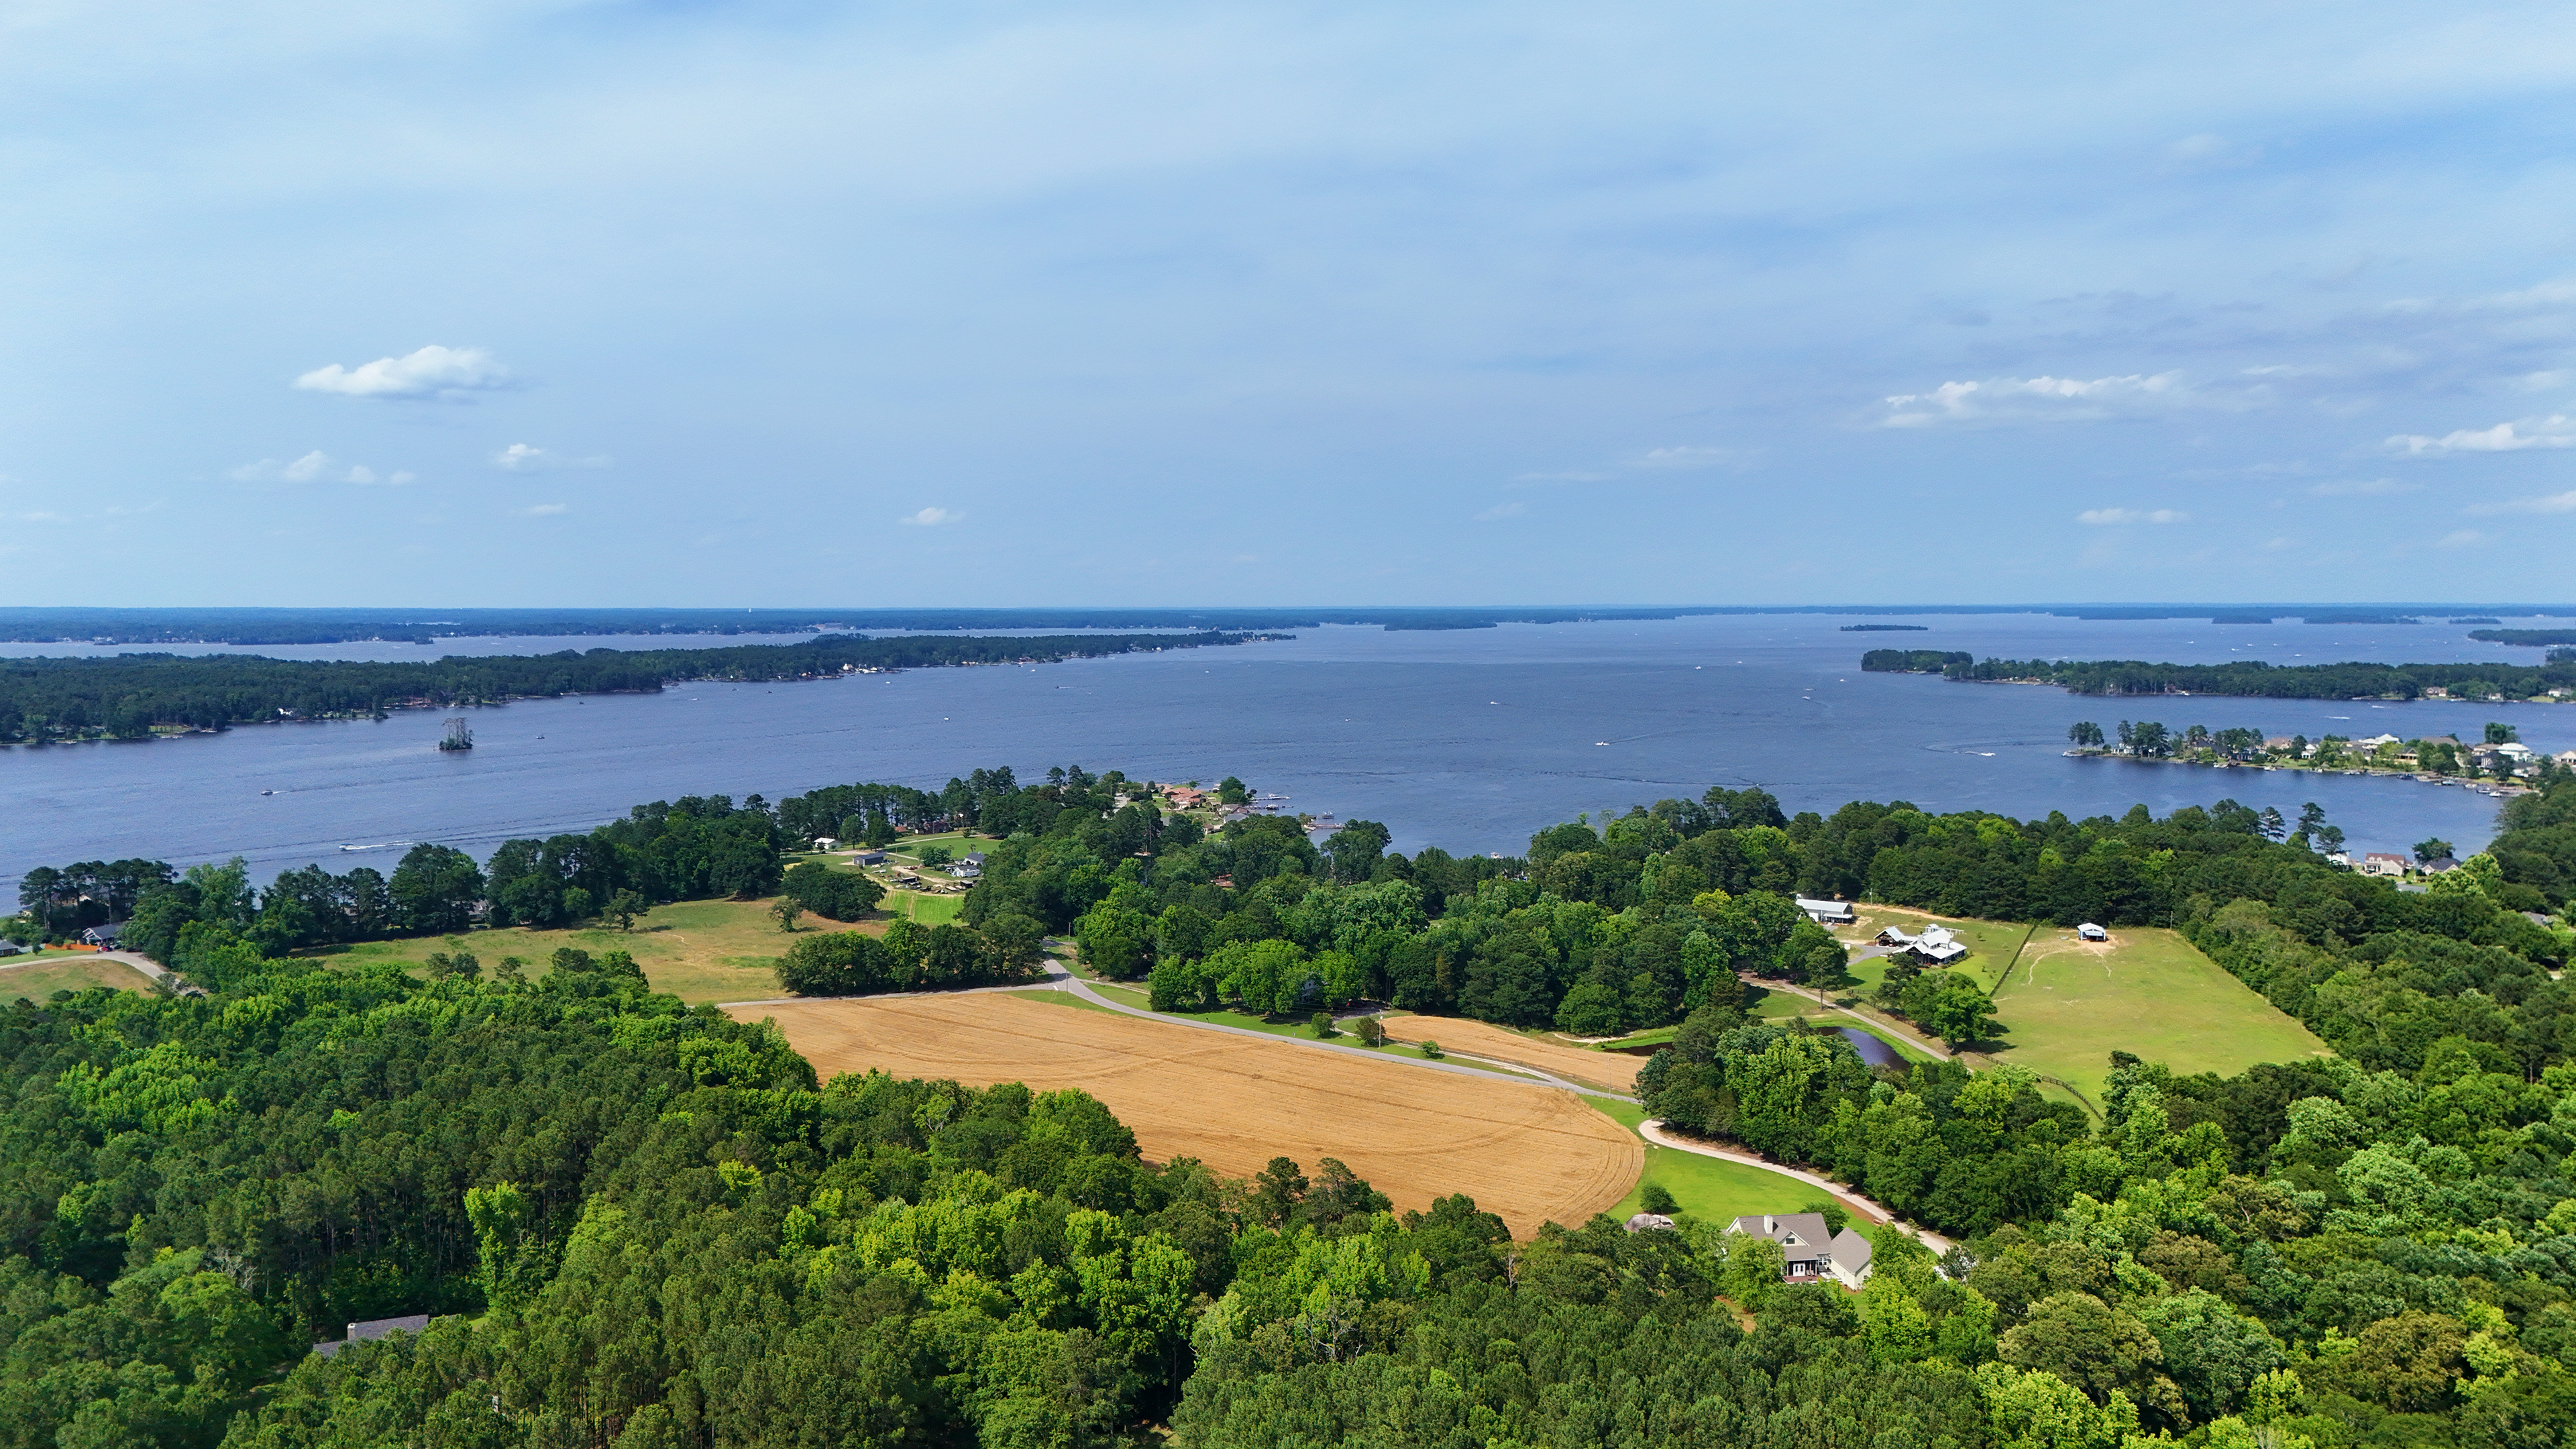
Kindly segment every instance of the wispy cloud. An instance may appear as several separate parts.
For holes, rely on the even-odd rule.
[[[935,506],[923,508],[912,514],[905,516],[898,521],[904,525],[922,526],[939,526],[962,522],[965,516],[962,512],[958,512]]]
[[[2142,510],[2127,508],[2103,508],[2083,511],[2076,516],[2079,523],[2095,526],[2126,526],[2142,523],[2160,525],[2183,523],[2189,520],[2190,513],[2169,509]]]
[[[2478,546],[2490,541],[2489,536],[2477,530],[2459,530],[2449,534],[2438,540],[2436,546],[2445,549],[2457,549]]]
[[[1556,472],[1534,472],[1515,475],[1512,481],[1516,483],[1545,484],[1581,483],[1608,481],[1617,475],[1604,471],[1560,471]]]
[[[2419,491],[2422,485],[2390,478],[2376,478],[2364,480],[2341,480],[2322,482],[2312,485],[2305,491],[2314,496],[2334,497],[2384,496]]]
[[[570,512],[569,505],[562,503],[545,503],[530,506],[516,511],[519,516],[534,517],[548,517],[565,515]]]
[[[304,373],[295,380],[295,388],[347,396],[391,399],[456,398],[509,385],[512,373],[486,350],[428,345],[402,357],[385,357],[349,369],[336,362]]]
[[[415,481],[416,475],[404,470],[382,475],[365,464],[343,464],[321,451],[316,450],[286,462],[264,459],[227,470],[226,477],[242,482],[296,484],[323,483],[400,486]]]
[[[2088,380],[2047,376],[1946,382],[1926,393],[1896,395],[1883,399],[1887,412],[1879,424],[1886,427],[1917,428],[1956,422],[2093,420],[2184,400],[2187,393],[2178,370],[2160,373],[2111,376]]]
[[[2576,489],[2558,494],[2516,499],[2471,506],[2463,511],[2473,515],[2488,516],[2504,514],[2554,514],[2576,512]]]
[[[2562,414],[2502,423],[2484,429],[2459,430],[2437,437],[2426,435],[2398,435],[2387,438],[2382,448],[2389,453],[2411,457],[2441,456],[2458,453],[2490,453],[2576,446],[2576,418]]]
[[[525,443],[512,443],[492,456],[492,462],[495,467],[514,472],[538,472],[569,468],[605,468],[612,461],[606,456],[571,457]]]
[[[1493,521],[1522,516],[1527,512],[1526,504],[1518,502],[1505,502],[1486,509],[1473,515],[1474,521]]]

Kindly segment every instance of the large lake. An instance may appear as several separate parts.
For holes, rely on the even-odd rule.
[[[1517,852],[1543,824],[1720,785],[1768,787],[1794,812],[1866,798],[2031,817],[2167,810],[2226,797],[2292,814],[2317,800],[2358,849],[2401,850],[2430,835],[2472,848],[2491,837],[2496,801],[2457,788],[2388,780],[2064,758],[2069,724],[2127,718],[2320,735],[2476,733],[2489,718],[2511,721],[2536,749],[2576,748],[2576,707],[2181,698],[2096,700],[2049,689],[1861,673],[1858,658],[1869,647],[1934,647],[2016,657],[2539,662],[2540,652],[2474,643],[2455,626],[2217,626],[2195,621],[2084,621],[2033,615],[1921,616],[1928,632],[1841,633],[1839,616],[1756,615],[1399,634],[1347,626],[1301,630],[1293,641],[1026,667],[937,669],[800,684],[683,686],[659,694],[524,702],[472,712],[476,750],[440,754],[436,712],[405,712],[388,720],[243,727],[218,736],[0,750],[0,879],[38,864],[144,855],[184,863],[242,854],[261,878],[306,862],[391,869],[397,842],[436,840],[483,854],[504,838],[588,829],[640,802],[708,792],[777,798],[826,784],[873,780],[934,787],[977,766],[1012,765],[1025,781],[1060,763],[1163,780],[1242,778],[1301,809],[1385,821],[1400,848]],[[586,637],[258,650],[285,657],[395,658],[597,647],[629,642]],[[76,652],[57,646],[11,646],[8,654]]]

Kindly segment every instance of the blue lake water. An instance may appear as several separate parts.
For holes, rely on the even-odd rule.
[[[1341,627],[1301,630],[1293,641],[1013,668],[937,669],[800,684],[684,686],[653,695],[529,701],[472,712],[477,749],[441,755],[436,712],[405,712],[388,720],[245,727],[217,736],[0,750],[0,879],[42,863],[141,855],[184,863],[242,854],[261,878],[306,862],[391,868],[399,841],[434,840],[482,853],[507,837],[587,829],[640,802],[695,793],[787,795],[825,784],[878,780],[934,787],[977,766],[1012,765],[1026,779],[1055,763],[1208,783],[1230,772],[1302,809],[1385,821],[1399,849],[1515,852],[1545,823],[1725,784],[1769,787],[1795,812],[1866,798],[2031,817],[2167,810],[2226,797],[2291,813],[2315,799],[2359,849],[2402,849],[2430,835],[2472,848],[2491,836],[2496,802],[2459,788],[2386,780],[2064,758],[2070,723],[2140,718],[2278,734],[2474,735],[2488,718],[2510,720],[2536,749],[2576,748],[2576,707],[2183,698],[2103,700],[2044,689],[1859,672],[1868,647],[1934,647],[2016,657],[2537,662],[2540,652],[2477,644],[2453,626],[2223,626],[2178,621],[2087,621],[2024,615],[1926,616],[1927,633],[1839,633],[1839,616],[1751,616],[1404,633]],[[476,640],[441,647],[344,645],[262,652],[300,657],[412,657],[500,651]],[[591,639],[505,641],[511,651],[604,645]]]

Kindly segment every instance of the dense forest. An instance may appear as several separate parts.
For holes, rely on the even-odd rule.
[[[1941,673],[1946,679],[1983,682],[2046,682],[2088,695],[2199,694],[2302,699],[2419,699],[2429,687],[2442,687],[2453,699],[2516,700],[2550,697],[2552,692],[2576,690],[2576,660],[2552,656],[2546,665],[2522,666],[2492,663],[2275,665],[2256,660],[2197,665],[2119,661],[1973,659],[1955,651],[1872,650],[1863,654],[1862,669],[1874,672]]]
[[[1404,1213],[1330,1159],[1224,1182],[1191,1161],[1150,1164],[1106,1107],[1079,1094],[813,1074],[773,1032],[653,994],[625,956],[560,952],[541,976],[451,968],[434,981],[277,955],[295,910],[353,920],[337,892],[137,861],[64,866],[41,879],[40,913],[93,899],[178,918],[171,956],[212,994],[183,1000],[94,991],[0,1011],[0,1444],[333,1445],[1143,1444],[1444,1444],[2127,1446],[2563,1445],[2576,1425],[2576,1017],[2562,981],[2576,881],[2576,777],[2554,768],[2488,850],[2420,895],[2341,871],[2241,806],[2028,822],[1866,803],[1790,817],[1764,792],[1722,790],[1541,830],[1520,860],[1388,853],[1383,828],[1355,821],[1318,850],[1294,821],[1254,817],[1209,834],[1124,776],[1061,768],[1037,783],[982,770],[937,792],[854,784],[782,800],[645,806],[596,833],[502,847],[513,863],[415,852],[382,888],[389,932],[519,889],[514,911],[593,909],[620,893],[763,893],[793,882],[779,855],[815,828],[978,825],[1001,833],[959,926],[886,933],[845,961],[811,960],[816,991],[868,990],[1022,971],[1038,931],[1070,931],[1093,962],[1187,1008],[1218,998],[1273,1009],[1343,992],[1505,1021],[1681,1021],[1637,1083],[1655,1116],[1841,1179],[1959,1241],[1945,1258],[1884,1232],[1866,1292],[1780,1286],[1777,1253],[1697,1221],[1634,1236],[1599,1218],[1517,1242],[1463,1198]],[[1961,916],[2173,925],[2332,1044],[2336,1058],[2188,1078],[2122,1054],[2097,1114],[2042,1095],[2026,1071],[1867,1067],[1838,1035],[1747,1020],[1734,976],[1839,973],[1787,895],[1861,896]],[[441,1314],[425,1334],[307,1355],[350,1319]]]
[[[1676,1231],[1629,1234],[1603,1218],[1518,1241],[1461,1197],[1403,1213],[1331,1159],[1223,1181],[1190,1160],[1149,1164],[1112,1112],[1083,1094],[853,1076],[822,1084],[773,1031],[651,993],[628,960],[567,955],[539,980],[413,980],[385,968],[328,969],[240,944],[204,999],[87,992],[0,1013],[0,1435],[9,1445],[472,1446],[1143,1445],[1167,1428],[1174,1444],[2103,1446],[2561,1445],[2576,1419],[2576,1072],[2540,1034],[2441,1032],[2417,1049],[2191,1079],[2119,1058],[2103,1124],[2039,1098],[2024,1075],[1933,1066],[1870,1072],[1838,1037],[1756,1025],[1704,1004],[1639,1084],[1670,1121],[1830,1171],[1956,1232],[1946,1258],[1883,1232],[1866,1292],[1780,1285],[1778,1251],[1685,1217]],[[2444,952],[2498,923],[2465,893],[2441,921],[2365,921],[2386,888],[2318,897],[2300,864],[2222,809],[2102,834],[2087,857],[2149,865],[2147,893],[2242,931],[2248,910],[2295,912],[2346,984],[2399,974],[2426,999],[2527,1016],[2556,986],[2504,975],[2481,986]],[[1888,858],[1889,877],[1991,890],[2014,844],[1988,817],[1944,817],[1921,835],[1807,832],[1796,873]],[[1100,814],[1097,781],[1071,771],[1024,794],[1059,807],[1040,840],[1079,843],[1133,806]],[[2563,784],[2509,822],[2516,849],[2558,862],[2576,799]],[[1782,827],[1739,794],[1675,809],[1696,839]],[[438,1314],[426,1332],[310,1355],[348,1320]],[[1396,877],[1392,855],[1300,855],[1270,847],[1324,877]],[[2199,888],[2233,878],[2256,892],[2209,910]]]
[[[420,663],[291,661],[245,656],[128,655],[0,659],[0,742],[147,738],[156,726],[219,729],[246,722],[380,716],[396,708],[465,706],[571,694],[651,692],[681,681],[809,680],[860,671],[986,664],[1035,663],[1167,649],[1242,644],[1266,636],[1213,632],[1183,634],[869,638],[837,634],[798,644],[631,651],[601,649],[536,656],[453,657]]]

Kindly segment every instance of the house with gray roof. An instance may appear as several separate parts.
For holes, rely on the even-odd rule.
[[[343,1340],[315,1344],[311,1352],[324,1357],[333,1356],[348,1343],[381,1340],[398,1333],[417,1335],[424,1330],[430,1321],[430,1315],[418,1314],[377,1320],[350,1322],[346,1325],[347,1337]]]
[[[1735,1217],[1729,1231],[1780,1243],[1786,1258],[1783,1283],[1793,1285],[1815,1283],[1829,1277],[1850,1289],[1860,1289],[1869,1272],[1873,1246],[1867,1238],[1848,1226],[1838,1233],[1831,1231],[1821,1212]]]

